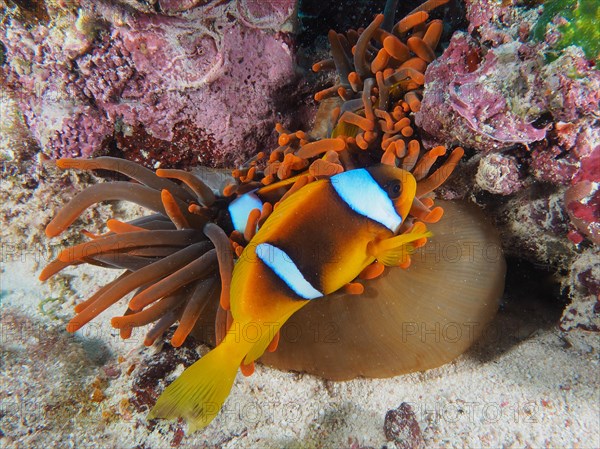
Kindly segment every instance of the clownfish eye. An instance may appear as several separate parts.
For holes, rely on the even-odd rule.
[[[400,182],[401,181],[396,180],[388,182],[385,186],[385,189],[389,197],[389,198],[393,200],[398,198],[400,195],[402,191],[402,186]]]

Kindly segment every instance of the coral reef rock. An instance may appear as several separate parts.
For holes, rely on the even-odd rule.
[[[221,165],[246,158],[271,141],[277,111],[285,113],[281,90],[296,79],[293,52],[288,44],[295,4],[294,0],[255,2],[241,0],[229,2],[212,1],[160,2],[154,11],[146,11],[142,2],[129,1],[125,3],[83,1],[71,3],[71,10],[46,1],[48,16],[42,21],[15,12],[6,18],[1,39],[4,47],[3,79],[16,98],[29,129],[44,153],[52,157],[91,156],[100,152],[121,151],[127,157],[154,166],[168,161],[170,165]],[[181,162],[172,153],[181,146],[194,153],[192,158],[185,150]],[[132,153],[132,145],[137,143],[138,149]],[[120,146],[125,138],[130,145]]]
[[[600,257],[597,246],[600,241],[600,170],[600,71],[581,47],[575,45],[556,47],[556,33],[566,28],[543,24],[564,24],[563,16],[574,12],[555,8],[556,1],[534,6],[531,2],[488,2],[470,0],[465,3],[468,28],[454,34],[443,54],[428,66],[422,105],[415,118],[427,144],[461,144],[472,157],[463,166],[460,185],[453,183],[446,197],[471,197],[488,210],[501,230],[506,251],[510,255],[553,268],[571,302],[566,308],[561,327],[565,330],[588,330],[593,340],[599,311],[597,286],[600,282],[595,266]],[[581,260],[588,260],[587,270],[581,267]],[[582,271],[589,282],[580,281]],[[534,31],[542,37],[535,39]]]
[[[403,449],[420,449],[425,447],[424,440],[417,420],[410,404],[403,402],[397,409],[391,410],[386,413],[384,427],[384,431],[387,439],[396,443],[396,447]]]

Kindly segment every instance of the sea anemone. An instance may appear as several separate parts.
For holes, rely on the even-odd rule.
[[[291,131],[277,125],[279,147],[267,155],[261,153],[233,173],[234,182],[215,193],[199,176],[180,170],[159,170],[155,173],[131,162],[105,157],[92,160],[59,159],[59,168],[113,170],[134,180],[96,184],[77,195],[50,223],[45,231],[50,238],[62,232],[92,203],[109,200],[127,200],[153,210],[153,214],[126,223],[115,220],[107,221],[108,233],[100,235],[84,232],[91,240],[64,250],[43,271],[40,277],[43,281],[66,267],[86,263],[126,271],[75,308],[77,314],[66,327],[72,333],[134,290],[124,314],[110,321],[126,339],[133,328],[155,322],[144,342],[149,346],[173,324],[179,322],[170,343],[179,347],[198,322],[215,321],[217,343],[222,339],[232,318],[229,312],[229,286],[235,256],[239,256],[256,231],[282,200],[312,181],[348,170],[380,163],[398,166],[413,173],[418,187],[406,226],[438,223],[445,211],[434,204],[433,191],[448,179],[464,152],[457,146],[441,165],[436,161],[448,151],[442,145],[425,151],[421,146],[412,116],[419,109],[427,64],[433,60],[442,30],[441,20],[429,20],[429,12],[446,1],[429,0],[394,25],[395,1],[388,1],[385,13],[379,15],[363,30],[351,30],[342,35],[330,30],[331,58],[315,63],[313,71],[337,70],[337,83],[315,94],[315,99],[321,103],[313,131]],[[282,355],[267,355],[267,361],[282,368],[298,369],[337,379],[359,376],[384,376],[441,365],[465,350],[481,331],[455,345],[417,345],[409,352],[412,362],[392,351],[376,366],[368,356],[362,362],[354,360],[375,344],[385,348],[403,339],[398,321],[409,310],[418,311],[407,319],[423,319],[427,311],[437,310],[432,319],[461,320],[462,324],[476,320],[481,327],[493,317],[503,288],[504,266],[501,255],[492,261],[479,257],[431,263],[421,257],[408,272],[398,268],[386,269],[377,261],[346,289],[353,299],[324,298],[308,306],[285,326],[306,326],[335,317],[335,327],[350,329],[340,333],[342,348],[308,345],[302,347],[284,339]],[[440,243],[474,241],[498,246],[498,238],[478,213],[464,206],[449,206],[451,220],[442,220],[434,229]],[[261,204],[249,212],[246,223],[236,231],[228,219],[227,206],[250,192]],[[376,338],[357,343],[369,330],[355,334],[357,320],[364,326],[381,326],[370,330]],[[336,358],[350,354],[354,364],[338,364]],[[467,289],[460,299],[448,286]],[[407,288],[413,274],[419,287]],[[412,264],[409,256],[401,264],[406,270]],[[363,284],[363,280],[380,277],[375,282]],[[312,350],[313,356],[297,355]],[[431,358],[421,352],[432,351]]]
[[[147,335],[144,343],[149,346],[172,324],[179,320],[178,332],[172,339],[172,345],[180,346],[193,327],[199,314],[207,305],[207,300],[217,290],[216,259],[223,259],[221,266],[223,279],[231,270],[232,260],[229,241],[222,229],[212,222],[209,207],[215,203],[214,194],[204,183],[191,174],[174,170],[162,170],[155,173],[135,163],[108,157],[103,157],[92,160],[60,159],[57,164],[62,168],[97,169],[111,170],[130,177],[138,183],[120,181],[98,184],[87,188],[68,203],[46,227],[47,236],[52,237],[62,233],[89,205],[106,200],[124,200],[134,202],[157,213],[125,223],[111,218],[106,224],[109,232],[101,235],[84,232],[90,241],[65,249],[40,273],[40,279],[44,281],[68,266],[84,263],[126,270],[112,282],[103,287],[91,297],[75,307],[76,316],[67,324],[67,330],[73,333],[130,292],[138,290],[122,317],[114,317],[111,324],[121,330],[121,336],[128,339],[133,328],[157,321]],[[206,207],[199,212],[190,214],[187,204],[193,201]],[[181,179],[187,188],[159,176]]]

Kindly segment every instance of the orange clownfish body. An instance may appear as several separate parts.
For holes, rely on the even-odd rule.
[[[404,170],[385,165],[347,171],[309,184],[285,199],[275,210],[245,248],[235,266],[231,286],[231,311],[234,321],[223,341],[214,349],[189,368],[165,390],[150,414],[150,418],[186,418],[190,432],[208,425],[217,414],[229,393],[240,364],[250,364],[262,355],[277,332],[291,315],[309,302],[339,290],[358,276],[361,271],[377,259],[387,265],[397,265],[403,261],[416,243],[429,236],[423,225],[407,226],[405,222],[416,192],[416,182],[412,174]]]

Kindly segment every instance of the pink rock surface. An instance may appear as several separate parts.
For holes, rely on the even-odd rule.
[[[475,40],[465,33],[455,33],[445,53],[430,65],[426,73],[426,93],[420,110],[416,116],[416,124],[433,137],[434,142],[456,141],[484,152],[500,150],[518,143],[529,143],[541,140],[547,135],[545,127],[537,128],[531,124],[541,112],[540,105],[530,92],[534,87],[528,74],[538,62],[534,59],[525,63],[520,59],[531,51],[519,42],[504,45],[497,49],[491,49],[482,57],[484,51]],[[521,108],[524,102],[531,103],[528,109]]]
[[[481,6],[479,1],[468,2],[469,17],[476,21],[471,23],[469,30],[479,33],[492,29],[500,38],[484,42],[482,37],[476,38],[466,33],[456,33],[444,53],[428,67],[422,108],[416,115],[416,123],[426,134],[425,139],[431,145],[457,143],[483,153],[511,150],[519,143],[530,149],[530,157],[521,170],[521,176],[531,175],[540,180],[557,184],[571,184],[591,170],[589,162],[598,159],[600,134],[595,122],[600,100],[600,74],[577,47],[570,47],[556,61],[548,62],[543,55],[543,43],[521,42],[522,23],[517,23],[514,14],[498,6]],[[503,28],[501,17],[508,21]],[[509,188],[500,190],[513,191]]]
[[[255,152],[269,141],[276,116],[278,92],[295,79],[294,57],[281,30],[294,11],[295,2],[291,0],[266,2],[239,1],[227,2],[211,1],[159,2],[164,14],[150,14],[122,9],[112,3],[84,1],[77,22],[74,15],[62,23],[39,24],[29,27],[14,21],[6,28],[7,56],[8,64],[4,69],[8,84],[18,93],[23,111],[30,129],[45,153],[54,157],[88,156],[105,149],[118,133],[130,136],[137,128],[166,144],[176,144],[174,128],[182,123],[192,128],[191,134],[206,136],[197,142],[197,147],[210,147],[211,151],[198,158],[197,163],[216,165],[233,162]],[[153,155],[148,164],[160,163],[160,155]]]

